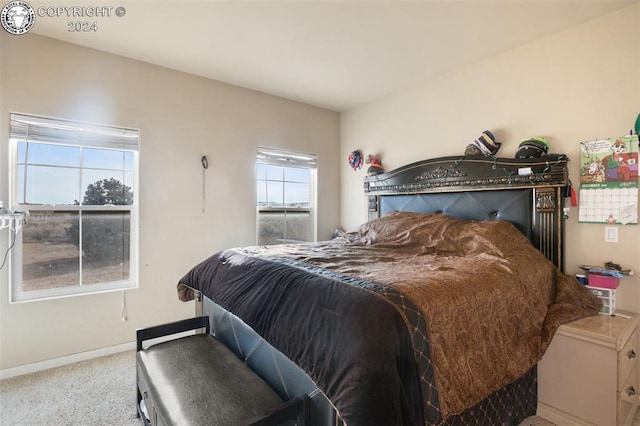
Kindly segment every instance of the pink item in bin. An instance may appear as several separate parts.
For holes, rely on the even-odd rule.
[[[619,278],[615,277],[595,274],[588,273],[588,285],[591,287],[615,289],[619,286]]]

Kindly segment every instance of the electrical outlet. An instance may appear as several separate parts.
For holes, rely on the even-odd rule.
[[[605,227],[605,242],[617,243],[618,241],[618,227]]]

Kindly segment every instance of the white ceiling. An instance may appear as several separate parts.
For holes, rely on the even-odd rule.
[[[125,1],[103,1],[29,2],[37,12],[39,6],[113,6],[110,18],[74,18],[62,13],[59,17],[37,16],[32,32],[205,77],[338,111],[343,111],[488,56],[496,54],[609,13],[640,1],[518,0],[486,1],[482,0],[366,1]],[[97,32],[68,32],[70,21],[97,22]],[[115,15],[116,6],[123,6],[127,13],[120,18]]]

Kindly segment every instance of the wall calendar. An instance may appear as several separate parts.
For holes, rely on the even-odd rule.
[[[581,144],[579,207],[579,222],[618,224],[638,224],[638,161],[639,141],[638,134],[616,138],[590,141]]]

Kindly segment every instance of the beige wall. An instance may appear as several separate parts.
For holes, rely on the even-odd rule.
[[[135,341],[135,328],[193,315],[193,304],[178,302],[175,288],[177,281],[191,266],[220,249],[255,244],[255,197],[254,168],[257,145],[294,149],[318,154],[319,198],[318,238],[328,238],[339,222],[339,114],[252,91],[34,35],[12,36],[3,32],[1,37],[0,198],[8,205],[7,164],[8,112],[16,112],[140,128],[140,262],[139,289],[125,292],[128,321],[120,320],[123,296],[120,292],[18,304],[8,304],[7,269],[0,270],[0,369]],[[207,154],[210,164],[206,178],[206,209],[202,214],[202,177],[200,157]],[[2,231],[0,247],[3,254],[6,247],[6,231]]]
[[[467,144],[486,129],[491,129],[503,144],[498,156],[513,157],[520,140],[532,136],[544,136],[550,141],[553,152],[567,153],[570,158],[570,177],[574,183],[578,183],[579,141],[627,135],[640,110],[640,5],[636,5],[524,46],[464,67],[435,79],[342,114],[341,121],[341,171],[342,175],[341,216],[342,225],[350,229],[364,221],[366,216],[362,185],[365,169],[355,172],[349,168],[346,159],[349,152],[359,148],[364,154],[379,153],[387,170],[421,159],[450,155],[462,155]],[[640,312],[640,226],[620,226],[618,244],[604,242],[604,225],[577,223],[578,210],[573,207],[567,224],[566,271],[572,273],[578,272],[578,264],[599,264],[611,260],[639,271],[635,277],[623,279],[618,294],[618,307]]]

